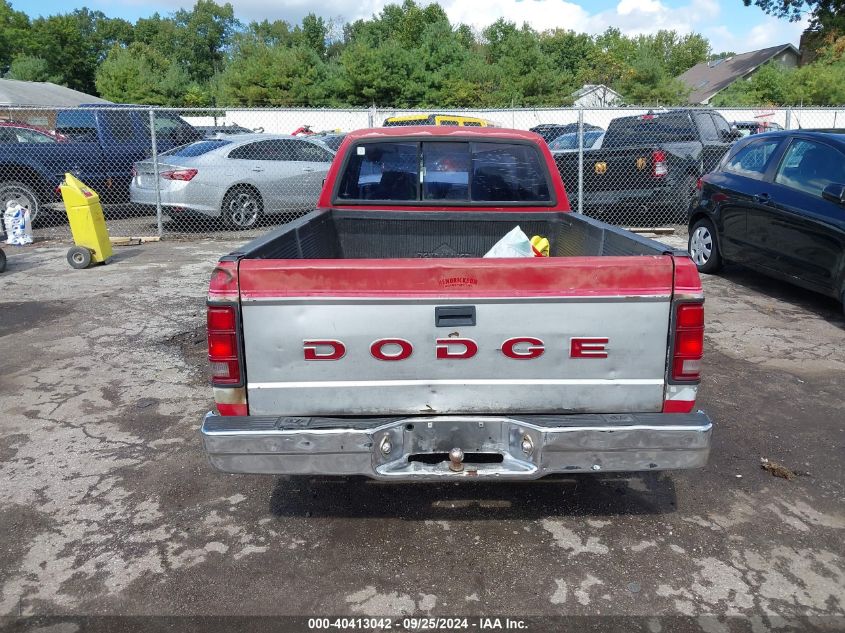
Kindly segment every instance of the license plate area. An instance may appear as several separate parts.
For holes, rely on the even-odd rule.
[[[375,468],[378,473],[385,476],[436,476],[455,477],[494,476],[518,473],[525,474],[535,471],[537,467],[530,455],[522,450],[522,441],[525,435],[511,420],[493,418],[481,420],[477,418],[443,418],[439,419],[408,420],[377,435],[373,443]],[[458,463],[453,458],[456,451],[461,455]]]
[[[502,423],[498,421],[456,420],[436,420],[438,421],[407,422],[403,429],[403,445],[405,455],[447,453],[454,448],[461,448],[465,454],[476,453],[500,453],[508,447],[507,437],[503,435],[504,431]]]

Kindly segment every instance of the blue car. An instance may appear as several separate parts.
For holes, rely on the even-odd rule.
[[[701,178],[689,211],[689,252],[701,273],[715,273],[727,261],[738,263],[768,275],[835,298],[845,304],[845,135],[844,131],[798,131],[792,130],[753,135],[736,142],[714,171]]]

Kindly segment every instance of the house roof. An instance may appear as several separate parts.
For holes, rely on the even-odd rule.
[[[616,91],[602,84],[597,85],[591,84],[586,84],[571,94],[574,98],[579,98],[600,90],[604,91],[607,94],[612,94],[621,97],[621,95]]]
[[[110,103],[109,101],[75,90],[49,82],[35,82],[6,79],[0,79],[0,105],[28,106],[73,107],[87,103]]]
[[[692,89],[689,99],[690,103],[705,103],[713,96],[741,77],[746,75],[786,50],[791,50],[796,55],[800,54],[793,44],[782,44],[777,46],[766,48],[708,62],[702,62],[677,77]]]

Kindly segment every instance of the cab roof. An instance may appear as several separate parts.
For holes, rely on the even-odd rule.
[[[363,139],[370,140],[398,137],[404,138],[417,137],[422,139],[434,137],[438,138],[449,137],[454,137],[463,139],[472,138],[516,140],[529,141],[544,144],[542,137],[534,132],[507,128],[493,127],[432,126],[405,126],[370,128],[357,130],[348,134],[347,140],[353,142]]]

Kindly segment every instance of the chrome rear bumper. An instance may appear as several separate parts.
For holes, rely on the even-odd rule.
[[[378,479],[401,481],[437,480],[465,477],[492,479],[533,479],[556,473],[623,472],[697,468],[707,464],[712,426],[706,413],[676,414],[622,414],[494,416],[446,416],[379,418],[312,418],[258,416],[226,417],[207,413],[201,429],[205,451],[216,470],[233,473],[312,475],[363,475]],[[460,449],[464,459],[451,461],[446,457],[452,449]]]

